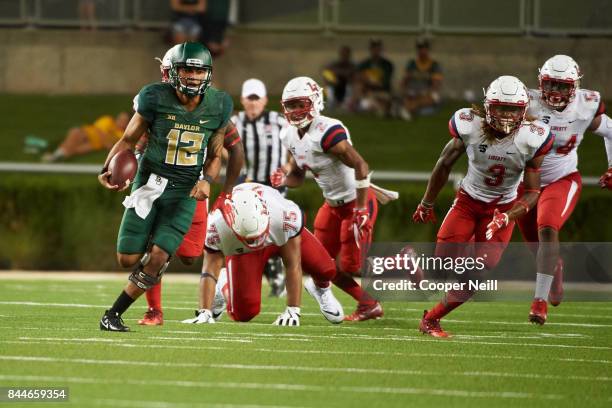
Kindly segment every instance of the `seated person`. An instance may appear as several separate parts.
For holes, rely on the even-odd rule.
[[[339,50],[339,56],[338,60],[331,63],[325,67],[322,73],[324,80],[327,99],[327,109],[334,109],[350,99],[352,88],[352,84],[356,70],[356,66],[351,57],[351,48],[347,46],[342,46]]]
[[[172,43],[177,44],[188,41],[189,42],[198,41],[202,31],[200,20],[206,9],[206,0],[171,0],[170,5],[173,13],[172,30]]]
[[[402,107],[400,110],[400,116],[409,121],[413,115],[427,115],[435,113],[441,102],[440,91],[443,76],[439,63],[431,58],[430,53],[430,42],[426,39],[418,39],[416,43],[417,55],[416,59],[411,59],[408,63],[406,67],[405,75],[401,82],[402,100]]]
[[[71,128],[58,148],[52,153],[45,153],[42,157],[42,162],[53,162],[88,153],[104,149],[110,149],[122,136],[126,127],[129,122],[131,115],[125,112],[121,112],[114,118],[109,115],[104,115],[95,120],[92,124],[84,125],[80,127]]]
[[[391,81],[394,67],[392,63],[382,55],[383,45],[381,40],[370,40],[370,57],[359,64],[357,70],[355,93],[353,108],[359,111],[375,112],[381,116],[386,116],[389,114],[391,102]]]

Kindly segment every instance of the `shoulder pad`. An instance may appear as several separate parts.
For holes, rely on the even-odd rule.
[[[466,144],[472,144],[481,134],[482,118],[477,115],[469,108],[464,108],[455,112],[451,118],[449,125],[449,130],[453,136],[457,136]]]
[[[549,126],[538,120],[533,122],[524,122],[519,129],[515,138],[514,142],[518,150],[524,155],[532,157],[548,138],[550,134],[550,130]]]
[[[602,103],[601,97],[599,92],[585,89],[579,89],[576,93],[577,112],[579,117],[586,120],[590,118],[595,117],[601,109]]]

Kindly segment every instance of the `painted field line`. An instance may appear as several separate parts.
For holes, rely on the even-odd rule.
[[[303,406],[271,405],[239,404],[217,403],[202,403],[186,402],[164,401],[142,400],[130,400],[108,399],[91,399],[70,398],[71,403],[78,404],[82,406],[108,406],[115,407],[138,408],[308,408]]]
[[[127,365],[140,366],[163,367],[202,367],[202,364],[196,363],[171,363],[155,362],[141,361],[119,360],[103,360],[93,359],[71,358],[36,357],[32,356],[14,356],[0,355],[0,360],[9,361],[34,362],[68,363],[107,365]]]
[[[246,370],[260,370],[273,371],[280,370],[310,372],[329,372],[351,374],[357,373],[370,374],[414,375],[421,376],[433,376],[440,377],[446,375],[450,375],[476,377],[506,377],[532,379],[560,380],[599,381],[608,382],[612,381],[612,377],[572,376],[574,375],[565,376],[546,374],[524,373],[491,372],[487,371],[472,372],[468,371],[464,372],[459,371],[451,372],[439,372],[416,370],[386,369],[346,367],[325,367],[303,366],[271,365],[228,364],[207,364],[206,367],[215,368]]]
[[[262,348],[247,349],[242,350],[248,352],[278,353],[297,354],[344,355],[351,355],[364,356],[368,355],[377,356],[395,356],[433,358],[481,359],[491,360],[548,361],[586,363],[612,364],[612,360],[597,359],[561,358],[542,358],[508,355],[486,354],[448,353],[391,352],[387,351],[314,350],[294,349]],[[64,345],[82,345],[95,343],[95,341],[81,341],[80,339],[66,338],[42,338],[20,337],[18,341],[5,340],[0,343],[13,344],[41,344]],[[162,345],[158,344],[146,344],[147,348],[171,349],[229,351],[235,351],[233,347],[213,346]],[[104,346],[122,347],[129,348],[141,348],[143,344],[117,342],[109,343],[104,340]]]
[[[38,382],[82,383],[91,384],[114,384],[144,386],[154,386],[196,388],[221,388],[239,390],[251,389],[260,390],[290,391],[294,392],[299,391],[310,392],[337,393],[342,392],[354,394],[355,393],[409,395],[424,395],[446,397],[517,399],[563,399],[564,395],[507,391],[491,392],[445,389],[436,389],[405,387],[370,387],[348,386],[323,386],[303,384],[236,382],[192,381],[167,381],[150,379],[144,380],[125,379],[119,380],[96,378],[50,376],[15,375],[0,375],[0,380],[11,381]]]

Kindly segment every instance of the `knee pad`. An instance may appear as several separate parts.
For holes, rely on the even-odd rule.
[[[147,290],[159,283],[163,274],[167,268],[170,262],[171,257],[164,263],[158,272],[156,276],[151,276],[144,272],[144,268],[150,261],[151,256],[150,253],[145,253],[139,262],[139,263],[135,270],[129,275],[129,280],[141,289],[146,291]]]

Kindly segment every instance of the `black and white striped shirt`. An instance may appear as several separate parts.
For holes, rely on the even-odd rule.
[[[281,143],[279,135],[282,128],[288,124],[283,115],[274,111],[265,111],[255,121],[250,121],[243,110],[231,118],[241,137],[244,147],[247,169],[246,174],[247,180],[267,185],[270,185],[270,175],[279,167],[286,163],[287,153]]]

